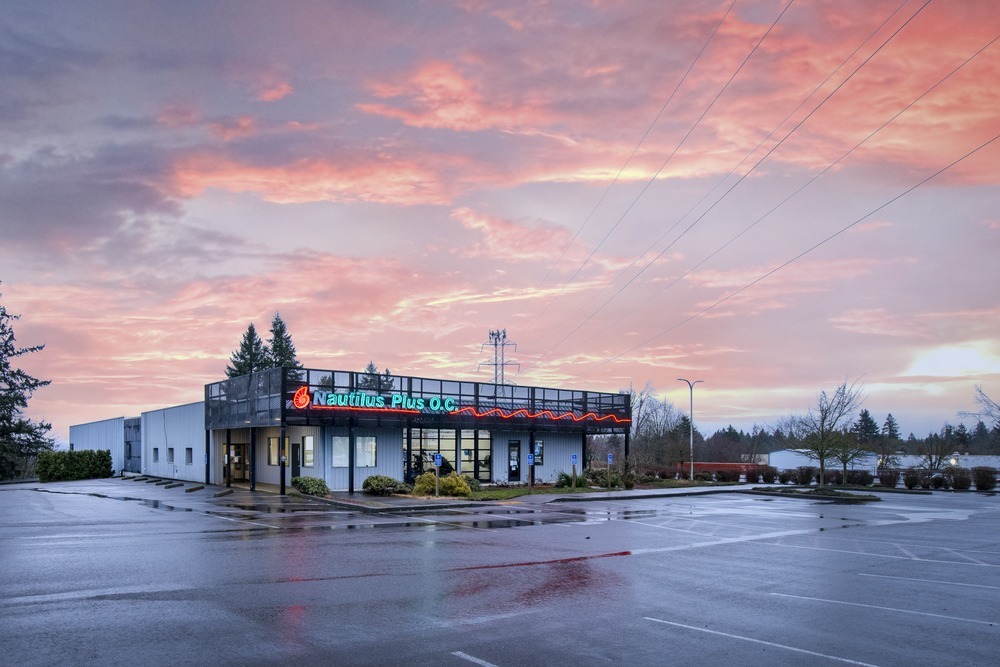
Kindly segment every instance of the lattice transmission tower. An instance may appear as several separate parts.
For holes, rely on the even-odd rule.
[[[482,350],[489,346],[493,347],[494,358],[493,362],[483,362],[478,366],[494,366],[494,383],[501,386],[506,384],[505,379],[505,368],[508,366],[516,366],[519,370],[519,363],[506,361],[505,351],[507,347],[512,347],[515,352],[517,343],[508,341],[506,329],[502,329],[489,331],[489,343],[482,343]]]

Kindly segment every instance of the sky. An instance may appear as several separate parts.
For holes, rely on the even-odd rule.
[[[27,414],[53,423],[53,436],[65,442],[70,425],[201,400],[205,383],[218,381],[249,322],[265,333],[279,311],[307,368],[362,370],[369,361],[402,375],[492,381],[490,330],[507,330],[506,379],[516,384],[610,391],[647,386],[685,412],[693,379],[695,423],[706,435],[726,426],[769,428],[816,405],[817,394],[857,380],[877,423],[892,413],[904,434],[923,436],[975,409],[975,386],[1000,396],[1000,41],[1000,4],[992,0],[715,0],[547,2],[65,2],[10,0],[0,14],[0,286],[20,345],[46,345],[19,365],[52,384],[36,393]]]

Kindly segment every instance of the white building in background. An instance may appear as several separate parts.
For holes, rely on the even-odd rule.
[[[769,454],[769,465],[781,470],[792,469],[802,466],[818,466],[818,461],[810,458],[800,450],[789,449],[776,451]],[[945,464],[965,468],[984,466],[992,467],[1000,469],[1000,456],[982,455],[976,455],[955,452],[952,456],[947,458]],[[859,458],[848,466],[848,470],[866,470],[876,475],[877,469],[877,457],[873,454],[868,456]],[[899,455],[897,458],[901,469],[926,467],[925,458],[920,455]],[[840,463],[831,457],[827,461],[827,470],[838,470],[842,467]]]

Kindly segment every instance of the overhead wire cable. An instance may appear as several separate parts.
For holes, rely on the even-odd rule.
[[[774,268],[766,272],[737,290],[719,299],[710,305],[624,351],[597,364],[583,371],[582,375],[588,373],[645,346],[723,304],[819,248],[907,195],[1000,139],[999,133],[959,158],[934,172],[917,183],[896,195],[874,209],[863,215]]]
[[[626,168],[630,163],[654,127],[709,46],[735,5],[737,0],[733,0],[707,39],[649,125],[624,163],[569,242],[563,248],[559,256],[549,268],[541,282],[545,284],[555,268],[561,261],[567,252],[583,231],[612,189],[619,181]],[[579,269],[564,285],[562,290],[551,298],[528,326],[527,331],[530,331],[547,310],[550,304],[564,292],[565,288],[578,273]]]
[[[706,216],[752,173],[850,80],[927,6],[933,0],[926,0],[923,5],[892,33],[839,84],[829,93],[805,116],[800,120],[746,172],[742,175],[703,212],[694,220],[675,238],[599,306],[558,341],[551,346],[541,357],[545,356],[561,345],[628,288],[685,235]],[[769,138],[809,99],[871,38],[867,39],[811,93],[803,101],[796,109],[782,120],[768,136]],[[658,243],[704,200],[704,198],[676,221],[653,245]],[[650,246],[612,280],[617,280],[624,272],[633,267],[638,259],[647,253],[654,246]],[[876,33],[904,5],[900,5],[872,34]],[[768,138],[764,139],[740,163],[745,162]],[[726,178],[736,170],[737,166]]]
[[[995,43],[1000,40],[999,34],[951,71],[918,97],[906,105],[846,152],[830,164],[737,234],[722,245],[629,311],[621,315],[619,319],[627,317],[660,296],[688,275],[714,257],[780,208],[833,168],[917,103],[940,86],[984,51]],[[593,334],[585,340],[589,340],[611,327],[606,326]]]

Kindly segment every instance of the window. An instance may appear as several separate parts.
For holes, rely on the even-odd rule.
[[[281,453],[279,450],[279,438],[275,437],[268,437],[268,465],[273,466],[279,466]],[[286,451],[289,443],[289,438],[286,437],[284,443]]]
[[[332,467],[347,467],[349,464],[348,456],[349,438],[346,436],[332,436]]]
[[[277,466],[279,462],[278,459],[278,438],[274,437],[268,437],[268,466]]]
[[[535,441],[533,448],[534,461],[535,465],[543,465],[543,441]]]
[[[375,436],[355,436],[355,467],[375,467],[377,458],[377,442]],[[349,467],[349,436],[332,436],[332,467]]]
[[[167,450],[167,462],[170,463],[174,463],[174,448],[170,446]]]
[[[302,467],[314,467],[314,436],[304,436],[302,443]]]
[[[158,447],[154,447],[152,451],[152,455],[153,461],[154,463],[159,462],[159,449]]]
[[[187,447],[189,448],[185,448],[185,462],[188,466],[193,464],[193,448]]]

